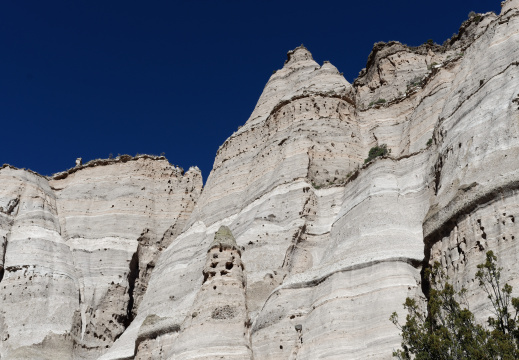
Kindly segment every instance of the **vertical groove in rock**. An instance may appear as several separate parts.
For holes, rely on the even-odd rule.
[[[139,264],[138,269],[138,273],[135,279],[132,295],[132,319],[137,315],[139,305],[147,289],[149,280],[158,259],[163,250],[167,248],[181,232],[188,217],[194,207],[194,203],[187,206],[183,210],[172,225],[166,230],[160,238],[152,229],[145,229],[141,234],[137,240],[138,241],[137,256]]]
[[[5,269],[4,268],[5,258],[5,254],[7,246],[7,236],[3,236],[1,237],[0,250],[0,283],[2,282],[4,274]]]
[[[137,310],[134,307],[134,295],[135,283],[139,276],[139,260],[138,255],[139,251],[138,249],[133,255],[129,265],[128,282],[128,293],[129,299],[127,305],[127,316],[124,323],[126,329],[131,323],[136,315]]]
[[[292,238],[292,243],[287,250],[285,257],[283,261],[282,268],[286,269],[288,273],[292,272],[294,264],[294,258],[293,258],[299,243],[303,240],[306,230],[306,222],[295,232]]]

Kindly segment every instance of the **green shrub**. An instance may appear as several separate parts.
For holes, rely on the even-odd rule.
[[[476,23],[476,24],[480,22],[482,17],[481,15],[476,13],[473,11],[471,11],[468,16],[470,20]]]
[[[404,326],[399,324],[396,312],[391,315],[390,320],[402,331],[402,350],[393,351],[393,356],[399,359],[454,359],[519,359],[519,331],[518,322],[519,298],[511,298],[512,287],[506,283],[501,288],[500,279],[501,268],[497,268],[497,259],[491,250],[486,253],[486,262],[477,266],[476,278],[492,304],[494,317],[489,317],[488,321],[489,329],[477,324],[466,300],[467,291],[464,287],[457,293],[441,268],[439,262],[435,263],[432,269],[426,269],[425,273],[431,287],[429,291],[427,305],[427,313],[423,313],[420,307],[414,299],[407,298],[404,307],[408,312]]]
[[[391,151],[392,150],[388,149],[386,144],[381,144],[383,145],[372,147],[369,151],[368,156],[369,157],[364,160],[364,164],[369,162],[377,157],[384,156],[390,153]]]
[[[418,76],[409,81],[409,82],[407,85],[407,89],[409,90],[410,88],[415,87],[422,86],[423,84],[423,78]]]
[[[427,142],[426,146],[427,145],[428,146],[432,145],[433,141],[431,137]]]

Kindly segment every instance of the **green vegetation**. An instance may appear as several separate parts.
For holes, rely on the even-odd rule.
[[[500,283],[501,269],[496,266],[497,257],[490,250],[486,254],[486,262],[477,266],[479,270],[475,276],[480,286],[488,296],[492,304],[494,317],[488,317],[488,328],[475,323],[475,319],[467,304],[466,297],[467,290],[463,288],[457,293],[441,269],[437,261],[432,268],[426,270],[426,275],[431,286],[427,304],[427,313],[423,313],[420,307],[414,299],[407,298],[404,307],[408,312],[405,324],[401,326],[398,322],[398,317],[395,311],[389,319],[402,331],[402,349],[393,352],[393,356],[399,359],[414,359],[418,360],[435,359],[467,359],[519,359],[519,331],[518,324],[519,298],[511,298],[512,287],[506,283],[502,288]]]
[[[432,145],[433,141],[431,137],[427,142],[426,145],[428,146]]]
[[[476,13],[473,11],[471,11],[468,16],[468,18],[476,23],[476,24],[480,22],[482,17],[481,15]]]
[[[384,156],[390,153],[391,151],[392,150],[388,149],[386,144],[381,144],[383,145],[372,147],[369,151],[368,156],[369,157],[364,160],[364,164],[369,162],[377,157]]]
[[[434,45],[434,41],[432,39],[428,39],[426,43],[429,45]]]
[[[418,76],[409,81],[407,85],[407,90],[408,90],[414,87],[419,87],[423,86],[423,78]]]
[[[386,100],[382,98],[379,98],[378,100],[370,102],[368,106],[369,107],[374,106],[372,105],[377,105],[381,104],[386,103]]]
[[[311,183],[313,188],[318,189],[322,188],[323,186],[324,185],[319,185],[312,181]]]
[[[438,66],[438,63],[434,62],[428,66],[428,70],[432,70],[437,64]]]

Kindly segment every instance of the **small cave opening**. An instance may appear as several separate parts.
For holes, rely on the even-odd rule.
[[[225,266],[227,270],[231,270],[233,268],[234,264],[231,262],[227,262]]]

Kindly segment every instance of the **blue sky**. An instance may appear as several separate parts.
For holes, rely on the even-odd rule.
[[[219,0],[148,1],[52,1],[2,0],[0,4],[0,123],[1,138],[0,164],[7,163],[47,175],[73,167],[76,157],[86,160],[120,154],[165,154],[171,163],[187,168],[196,165],[201,168],[205,180],[210,173],[217,149],[248,118],[273,70],[282,68],[287,52],[303,43],[312,53],[316,62],[331,61],[351,83],[364,66],[374,42],[396,40],[415,46],[431,39],[440,44],[458,30],[470,11],[500,13],[500,1],[377,1],[351,2],[347,1]]]

